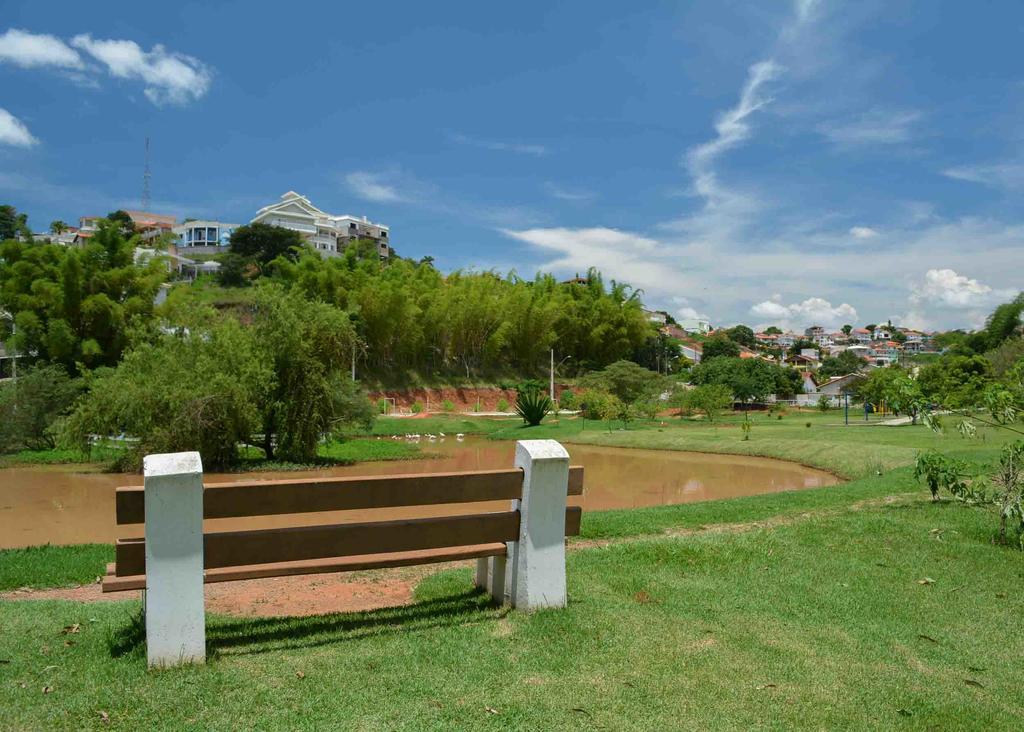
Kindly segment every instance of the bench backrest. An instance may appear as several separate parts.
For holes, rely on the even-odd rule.
[[[371,509],[462,504],[501,500],[518,501],[522,496],[524,471],[520,468],[433,474],[205,483],[202,491],[203,519],[219,519]],[[520,537],[520,511],[515,507],[502,511],[367,522],[235,531],[205,532],[202,538],[205,569],[338,557],[389,553],[515,541]],[[145,490],[141,485],[116,489],[116,519],[118,526],[145,523]],[[116,574],[120,577],[145,574],[145,539],[120,539],[116,546]],[[583,467],[570,466],[566,494],[577,497],[583,493]],[[576,505],[566,507],[565,536],[578,535],[582,509]]]

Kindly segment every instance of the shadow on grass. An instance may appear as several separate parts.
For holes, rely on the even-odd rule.
[[[477,588],[466,592],[417,602],[413,604],[370,611],[298,617],[236,618],[220,616],[207,619],[207,651],[209,658],[221,655],[245,655],[291,649],[311,648],[391,633],[406,633],[435,628],[462,626],[497,620],[505,616],[510,609],[495,604],[487,593]],[[107,645],[114,658],[140,653],[145,644],[145,624],[141,612],[131,618],[128,623],[110,634]]]

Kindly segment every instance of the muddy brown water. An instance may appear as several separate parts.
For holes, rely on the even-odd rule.
[[[832,485],[839,481],[831,474],[792,463],[756,457],[605,447],[569,444],[571,463],[585,466],[585,491],[582,501],[585,510],[633,508],[701,501]],[[113,541],[116,537],[141,536],[140,527],[117,527],[114,522],[114,491],[117,486],[141,484],[141,476],[82,472],[74,466],[43,466],[0,469],[0,549],[47,544],[71,544]],[[461,443],[450,437],[443,442],[421,442],[423,449],[438,455],[428,459],[391,462],[374,462],[314,471],[207,475],[207,482],[243,481],[315,477],[400,474],[508,468],[513,465],[514,443],[468,438]],[[207,529],[268,528],[272,527],[458,513],[506,508],[505,501],[480,504],[358,511],[207,521]]]

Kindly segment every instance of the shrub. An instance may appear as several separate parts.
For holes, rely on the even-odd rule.
[[[411,410],[413,414],[418,414],[423,412],[424,407],[421,402],[417,400],[411,405]]]
[[[575,393],[570,390],[563,390],[559,397],[559,404],[562,409],[574,411],[578,408],[578,401]]]
[[[450,400],[446,399],[442,403],[442,410],[447,413],[454,411],[455,407],[454,403]]]
[[[748,415],[745,415],[744,421],[741,424],[741,431],[743,435],[743,440],[746,441],[750,439],[750,435],[752,428],[752,424],[749,419]]]
[[[783,415],[782,414],[778,414],[780,415],[777,415],[777,420],[780,421],[783,419]]]
[[[671,405],[679,408],[681,415],[700,412],[706,416],[709,422],[714,422],[719,413],[733,404],[733,395],[728,386],[721,384],[705,384],[691,388],[680,388],[672,396],[670,400]]]
[[[379,414],[387,414],[388,402],[386,399],[382,398],[377,401],[377,410]]]
[[[39,450],[55,447],[55,428],[61,417],[67,413],[82,389],[82,380],[72,380],[61,366],[38,366],[22,372],[19,377],[0,386],[0,451],[14,451],[22,449]]]
[[[530,391],[522,392],[517,396],[516,411],[530,427],[539,425],[545,416],[550,412],[552,405],[550,398],[539,391],[532,390]]]
[[[811,422],[806,422],[805,425],[806,428],[811,428],[812,424]]]
[[[498,400],[496,406],[496,410],[500,412],[507,412],[509,409],[509,403],[506,399],[502,398]]]
[[[1024,440],[1004,446],[994,473],[990,476],[990,480],[997,490],[995,500],[1000,516],[999,536],[1001,541],[1006,541],[1008,526],[1016,535],[1018,545],[1024,550]]]
[[[949,457],[935,450],[929,450],[919,454],[915,463],[914,477],[925,482],[931,493],[933,500],[938,500],[940,489],[944,489],[959,498],[967,488],[963,479],[966,472],[966,464],[961,461]]]
[[[817,401],[817,406],[818,410],[824,413],[827,413],[831,407],[831,400],[829,396],[822,394]]]

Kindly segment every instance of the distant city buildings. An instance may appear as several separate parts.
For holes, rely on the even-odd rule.
[[[337,256],[344,251],[345,246],[350,240],[367,239],[376,242],[380,258],[385,259],[390,255],[389,236],[389,227],[371,222],[366,217],[358,218],[348,215],[336,215],[327,213],[314,206],[307,197],[290,190],[277,202],[261,208],[251,222],[277,226],[299,232],[307,242],[324,257]]]

